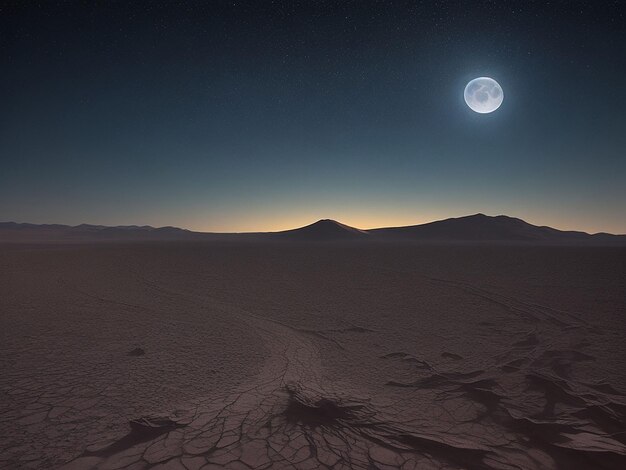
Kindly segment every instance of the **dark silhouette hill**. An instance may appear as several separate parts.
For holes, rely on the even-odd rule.
[[[561,242],[616,241],[626,239],[624,236],[601,233],[592,235],[581,231],[562,231],[550,227],[532,225],[520,219],[503,215],[495,216],[488,216],[481,213],[469,216],[454,218],[413,226],[374,229],[367,231],[376,239],[397,239],[431,241],[488,241],[539,242]]]
[[[591,234],[579,231],[564,231],[545,226],[536,226],[519,219],[503,215],[491,216],[476,214],[469,216],[447,219],[419,225],[361,230],[330,219],[324,219],[303,227],[277,232],[239,233],[211,233],[195,232],[175,227],[127,226],[109,226],[83,224],[76,226],[53,224],[33,224],[8,222],[0,223],[0,242],[89,242],[142,241],[253,241],[344,241],[369,240],[383,242],[394,242],[407,241],[433,243],[510,243],[626,245],[626,235],[616,235],[605,233]]]
[[[311,224],[300,228],[274,233],[272,237],[278,239],[285,239],[309,241],[316,240],[322,241],[345,240],[353,240],[370,238],[368,232],[345,225],[330,219],[323,219]]]

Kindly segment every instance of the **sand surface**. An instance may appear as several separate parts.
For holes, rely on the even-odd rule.
[[[127,469],[297,468],[430,469],[626,469],[626,249],[593,247],[469,246],[429,246],[383,243],[200,243],[189,242],[58,246],[0,245],[0,468]]]

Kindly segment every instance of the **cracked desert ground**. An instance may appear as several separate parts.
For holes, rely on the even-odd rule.
[[[72,245],[0,245],[0,427],[1,468],[124,469],[255,469],[259,468],[334,469],[626,469],[626,252],[625,248],[512,246],[436,246],[384,243],[202,243],[198,242]]]

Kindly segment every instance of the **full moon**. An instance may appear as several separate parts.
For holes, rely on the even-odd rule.
[[[480,77],[472,80],[466,85],[464,92],[464,98],[467,105],[474,111],[478,113],[484,114],[493,112],[501,106],[504,97],[502,89],[498,83],[494,79],[487,77]]]

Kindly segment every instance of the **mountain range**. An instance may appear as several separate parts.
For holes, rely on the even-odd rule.
[[[536,226],[519,219],[503,215],[491,216],[476,214],[468,216],[437,221],[418,225],[361,230],[330,219],[324,219],[303,227],[278,232],[234,233],[214,233],[196,232],[175,227],[127,226],[79,225],[39,224],[0,222],[0,242],[86,242],[109,241],[205,241],[216,240],[229,241],[244,240],[289,241],[410,241],[434,243],[480,242],[554,244],[593,244],[626,245],[626,235],[617,235],[605,233],[590,234],[582,231],[564,231],[545,226]]]

